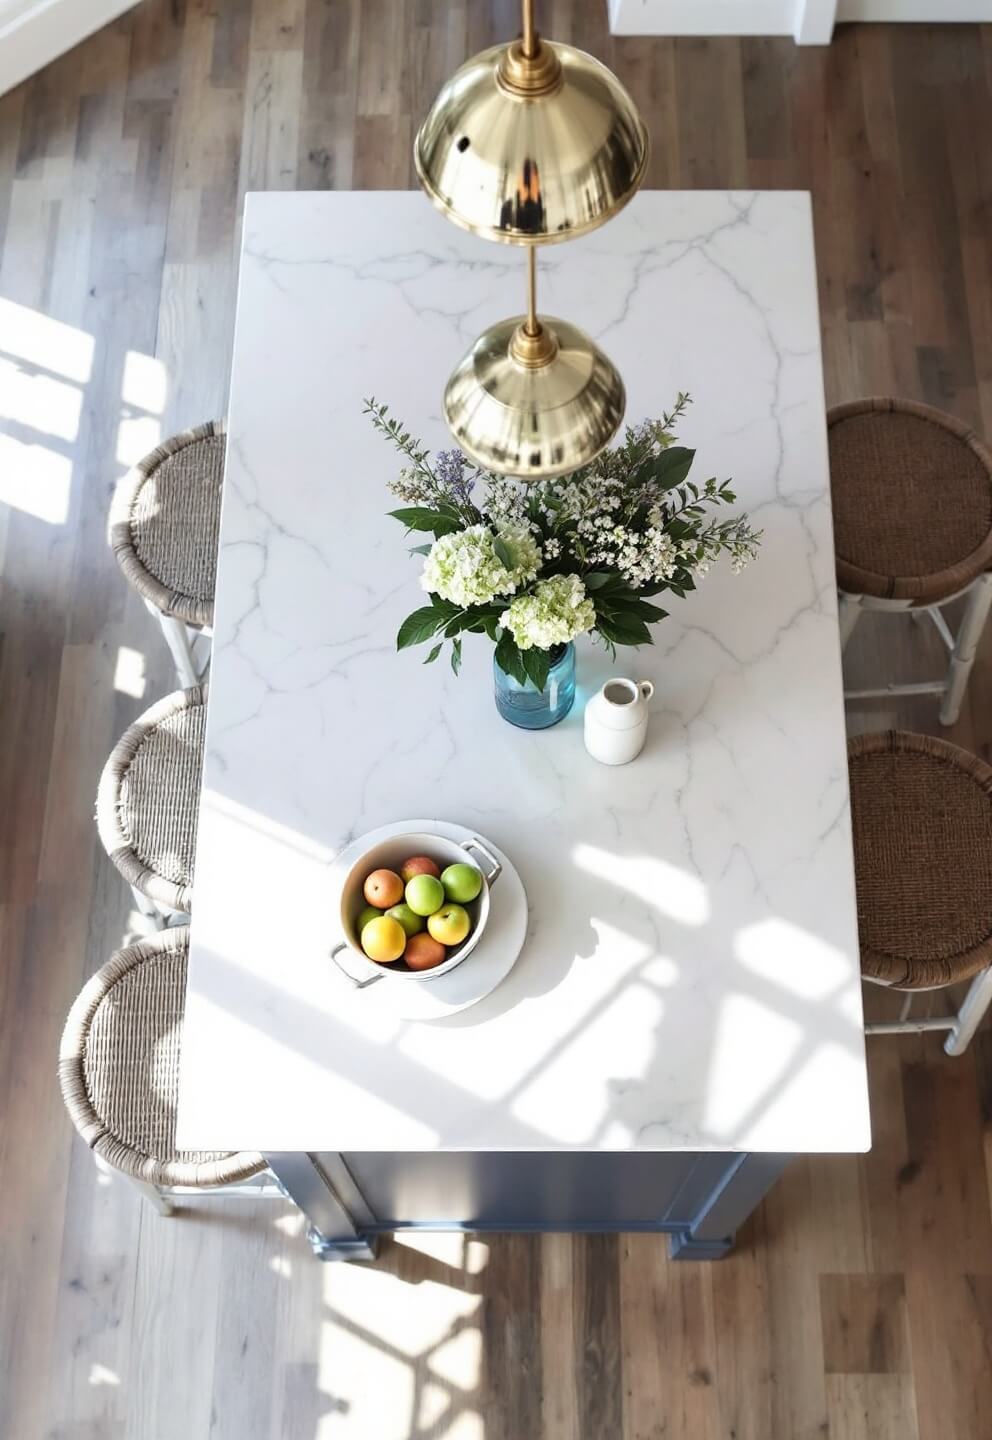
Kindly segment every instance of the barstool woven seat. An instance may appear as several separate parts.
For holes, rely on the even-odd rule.
[[[928,605],[958,593],[992,565],[992,454],[967,426],[938,410],[917,403],[889,398],[868,398],[835,407],[827,416],[838,585],[843,592]]]
[[[267,1168],[262,1155],[252,1152],[180,1152],[175,1139],[181,1033],[185,1001],[189,930],[184,924],[117,951],[84,986],[67,1017],[59,1052],[59,1081],[69,1116],[87,1145],[110,1165],[135,1180],[156,1186],[214,1187],[248,1180]]]
[[[992,965],[992,766],[943,740],[905,732],[891,731],[852,738],[848,748],[862,972],[866,977],[899,989],[930,989],[968,978]]]
[[[107,760],[98,788],[96,814],[99,835],[110,859],[133,889],[157,904],[173,911],[190,912],[206,715],[206,687],[197,686],[168,695],[142,714],[125,732]]]
[[[889,398],[873,398],[838,406],[827,415],[841,643],[846,647],[863,612],[912,612],[916,618],[929,617],[950,654],[946,674],[940,679],[902,683],[889,682],[844,692],[848,700],[890,699],[895,695],[939,695],[941,724],[953,725],[958,719],[992,598],[992,454],[962,422],[931,407]],[[965,600],[956,632],[950,630],[941,608],[962,596]]]
[[[169,438],[133,467],[117,486],[110,513],[110,545],[127,580],[155,609],[196,627],[212,626],[226,436],[223,422],[208,422]]]

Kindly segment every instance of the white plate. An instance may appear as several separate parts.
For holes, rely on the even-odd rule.
[[[459,843],[477,834],[503,865],[502,873],[491,889],[491,910],[484,933],[472,953],[450,973],[418,983],[391,984],[388,978],[359,991],[328,958],[328,969],[334,980],[349,996],[350,1003],[380,1007],[400,1019],[435,1020],[460,1012],[490,995],[514,966],[526,937],[528,913],[526,894],[520,876],[506,855],[479,831],[436,819],[418,819],[398,822],[364,834],[339,853],[330,870],[333,887],[339,892],[348,872],[366,850],[398,834],[420,832],[436,834]],[[335,895],[334,914],[339,909]],[[340,937],[332,936],[330,944]]]

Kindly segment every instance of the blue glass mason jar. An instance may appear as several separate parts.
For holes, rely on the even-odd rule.
[[[495,698],[498,711],[505,720],[521,728],[534,729],[548,728],[563,719],[572,707],[575,695],[575,655],[573,643],[551,650],[551,662],[545,687],[539,692],[529,678],[523,686],[494,661]]]

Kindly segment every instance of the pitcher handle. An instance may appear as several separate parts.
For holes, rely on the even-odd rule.
[[[642,697],[645,701],[649,701],[653,696],[655,688],[653,682],[645,680],[638,683],[638,689]]]

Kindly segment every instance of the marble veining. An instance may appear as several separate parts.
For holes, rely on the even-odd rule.
[[[539,257],[541,309],[584,326],[625,375],[630,420],[661,412],[683,388],[695,398],[681,437],[697,449],[695,476],[728,476],[765,536],[761,559],[739,578],[717,566],[685,603],[673,598],[652,648],[617,655],[579,643],[579,696],[570,718],[549,732],[517,732],[496,715],[488,644],[467,638],[462,676],[393,647],[399,620],[418,603],[417,570],[384,488],[398,460],[361,414],[363,397],[375,393],[432,446],[449,444],[438,409],[445,379],[464,349],[489,322],[522,309],[524,257],[454,230],[416,193],[249,195],[244,227],[179,1124],[184,1147],[289,1150],[538,1148],[859,1151],[869,1138],[819,335],[809,197],[799,193],[642,193],[610,227]],[[490,837],[513,857],[530,897],[529,936],[517,967],[491,997],[465,1013],[429,1025],[398,1020],[332,981],[326,955],[337,934],[328,870],[346,842],[380,824],[423,814],[458,821]],[[648,742],[638,761],[618,770],[597,765],[583,750],[581,706],[611,672],[655,682]]]

